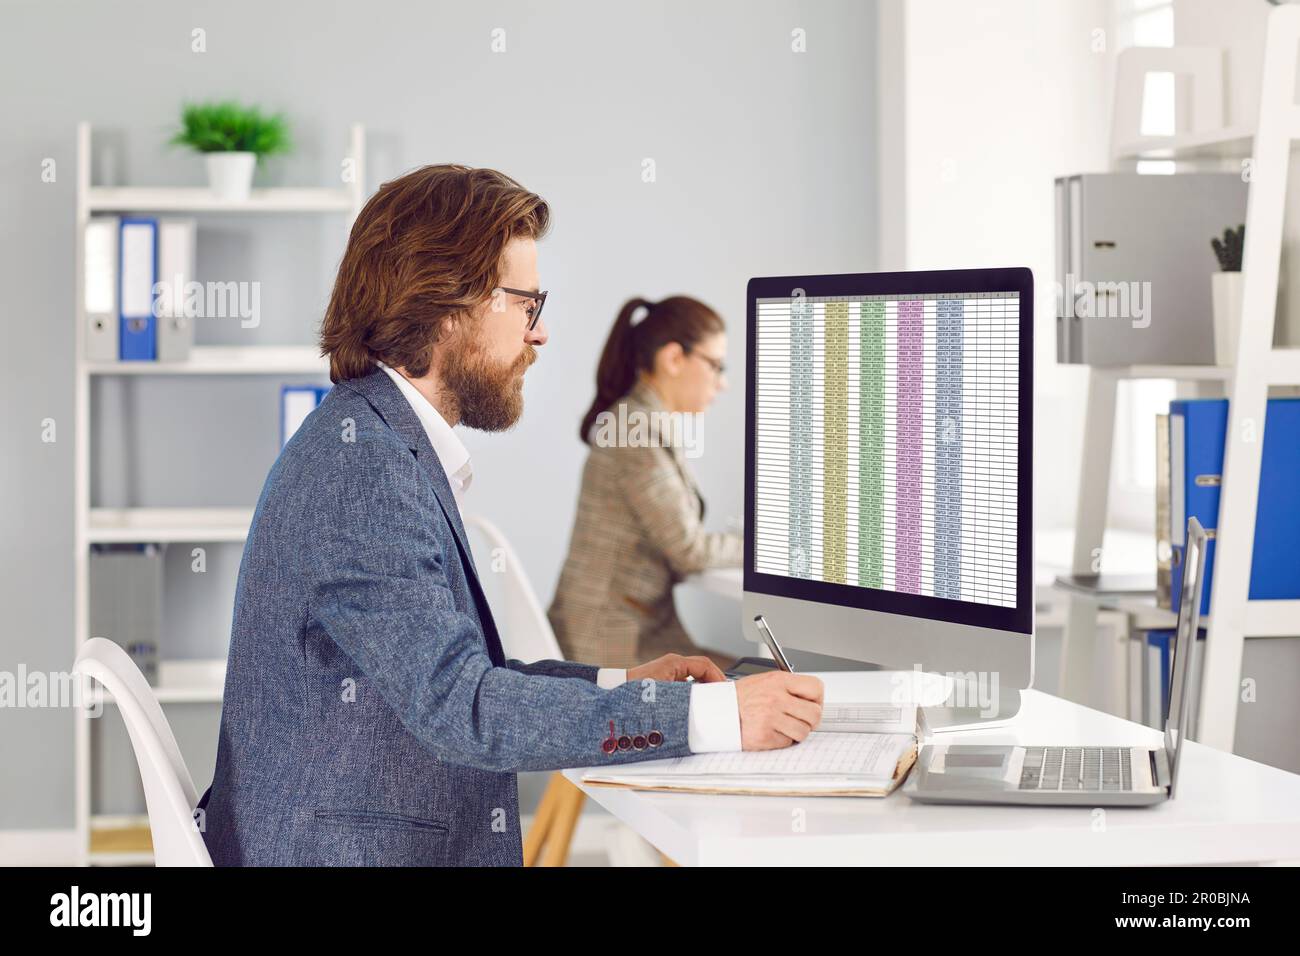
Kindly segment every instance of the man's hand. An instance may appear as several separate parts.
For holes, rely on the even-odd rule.
[[[823,684],[819,678],[782,671],[774,671],[742,678],[735,683],[740,719],[742,751],[780,749],[805,739],[822,718]]]
[[[627,671],[628,682],[649,679],[660,681],[684,681],[689,676],[700,682],[712,682],[726,680],[725,676],[718,666],[705,656],[686,656],[675,654],[668,654]]]

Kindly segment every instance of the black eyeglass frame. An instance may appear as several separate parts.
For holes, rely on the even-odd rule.
[[[684,352],[687,354],[694,354],[706,361],[714,371],[717,377],[720,378],[726,374],[726,367],[725,362],[715,359],[697,350],[692,346],[684,346]]]
[[[497,291],[503,292],[532,299],[537,302],[537,308],[532,317],[527,327],[527,331],[531,331],[535,326],[541,315],[549,291],[534,292],[506,287],[498,287]]]

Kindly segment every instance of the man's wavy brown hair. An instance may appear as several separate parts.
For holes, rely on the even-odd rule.
[[[426,166],[381,186],[366,204],[354,223],[321,327],[321,354],[329,356],[332,382],[368,375],[377,359],[419,378],[429,372],[434,344],[439,340],[445,318],[481,305],[498,285],[502,254],[509,240],[518,237],[540,239],[549,227],[550,209],[544,200],[497,170],[446,164]]]

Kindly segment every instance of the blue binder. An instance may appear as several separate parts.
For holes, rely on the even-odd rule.
[[[154,313],[155,287],[157,279],[158,243],[158,224],[155,218],[121,217],[119,237],[119,300],[120,318],[119,357],[123,360],[156,360],[157,321]]]
[[[1249,592],[1250,599],[1276,600],[1300,598],[1300,562],[1293,557],[1300,538],[1300,399],[1278,398],[1268,400],[1263,439],[1261,470]],[[1188,517],[1195,515],[1208,532],[1202,616],[1210,613],[1217,524],[1228,414],[1228,399],[1171,401],[1169,419],[1170,453],[1171,540],[1173,544],[1172,607],[1179,607],[1182,583],[1181,565]]]
[[[308,415],[314,410],[330,391],[333,386],[291,385],[282,385],[281,390],[281,446],[286,445]]]

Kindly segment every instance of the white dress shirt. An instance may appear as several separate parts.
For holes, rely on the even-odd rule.
[[[688,746],[692,752],[737,751],[742,748],[737,696],[734,681],[710,683],[696,683],[691,689],[688,716]],[[459,510],[474,476],[468,451],[446,419],[405,377],[380,361],[379,366],[388,374],[416,413],[448,478]],[[596,684],[603,689],[611,689],[626,682],[627,671],[619,668],[599,668]]]
[[[443,468],[446,473],[459,509],[464,494],[472,482],[472,467],[469,453],[451,426],[437,409],[403,375],[379,361],[380,366],[394,382],[412,407],[422,425]]]

